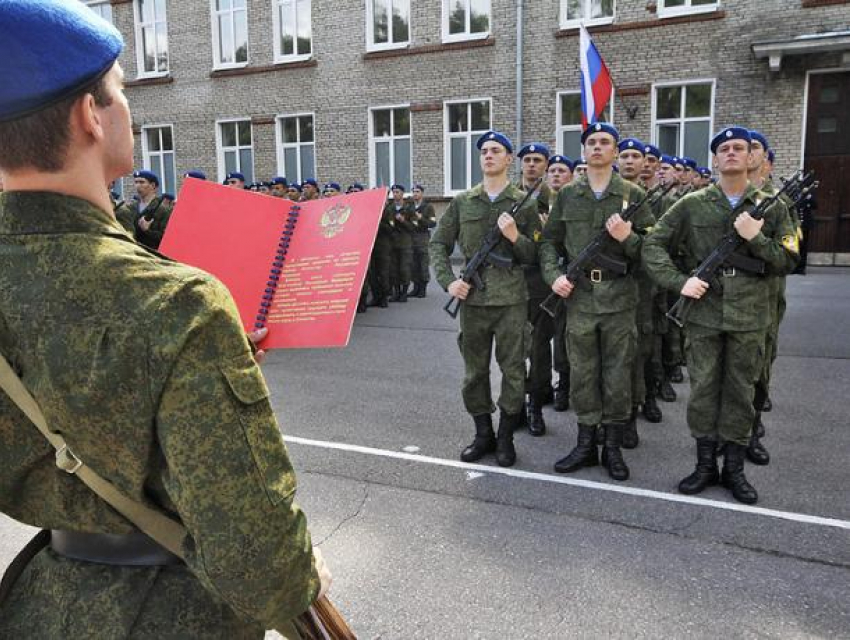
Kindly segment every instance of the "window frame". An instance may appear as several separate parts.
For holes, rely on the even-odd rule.
[[[297,35],[295,41],[293,54],[283,54],[280,48],[280,44],[282,32],[282,27],[280,19],[280,8],[282,4],[291,2],[295,5],[296,11],[296,34],[297,32],[297,8],[298,0],[272,0],[271,4],[273,13],[273,35],[274,39],[273,48],[273,62],[276,64],[283,64],[311,60],[315,53],[313,32],[312,27],[312,0],[310,4],[310,52],[307,54],[297,54]]]
[[[559,26],[560,30],[577,29],[582,25],[588,27],[612,24],[615,21],[617,12],[617,1],[613,0],[612,16],[594,19],[589,19],[590,11],[590,7],[592,0],[579,0],[583,3],[582,17],[577,19],[567,19],[567,0],[560,0],[559,5]]]
[[[469,144],[467,159],[467,185],[465,189],[455,190],[451,189],[451,150],[450,139],[462,136],[458,133],[449,132],[449,106],[459,104],[470,105],[477,102],[487,102],[489,106],[489,113],[490,129],[493,129],[493,97],[474,97],[467,99],[443,100],[443,136],[444,158],[443,168],[444,178],[444,196],[454,196],[474,187],[476,185],[470,183],[472,175],[472,139],[473,131],[470,124],[470,129],[463,134],[467,137]],[[485,129],[479,133],[484,133],[489,129]]]
[[[298,112],[279,114],[275,117],[275,137],[277,168],[277,175],[285,176],[288,182],[292,183],[293,181],[301,183],[308,178],[318,179],[316,175],[308,176],[303,175],[303,168],[301,165],[301,146],[306,145],[313,145],[313,152],[314,172],[317,172],[318,162],[316,137],[316,117],[315,112]],[[308,143],[304,143],[300,141],[300,122],[298,127],[299,135],[299,141],[296,143],[284,143],[282,133],[281,121],[286,118],[300,118],[309,116],[312,120],[313,124],[313,141]],[[298,176],[294,178],[286,172],[284,149],[295,147],[297,151],[296,156],[298,167],[297,171]]]
[[[178,184],[177,177],[176,140],[174,134],[174,125],[169,123],[163,123],[159,124],[146,124],[141,127],[142,157],[143,168],[152,172],[151,156],[160,156],[160,163],[163,168],[158,175],[160,182],[159,188],[160,194],[165,193],[169,193],[176,196]],[[171,134],[172,148],[170,151],[150,151],[148,144],[148,132],[152,130],[159,130],[160,142],[162,144],[162,130],[166,128],[170,129]],[[169,182],[166,177],[164,167],[165,167],[164,156],[168,153],[172,154],[173,175],[171,176],[172,180],[173,190],[170,191],[166,189]],[[160,144],[161,147],[165,145]]]
[[[137,78],[152,78],[165,77],[170,74],[170,60],[171,62],[168,40],[168,23],[166,2],[162,4],[165,8],[163,17],[159,21],[156,12],[156,4],[154,0],[133,0],[134,22],[135,48],[136,57],[137,71]],[[156,31],[156,25],[160,22],[164,23],[165,27],[166,41],[166,69],[163,71],[146,71],[144,65],[145,53],[142,45],[143,41],[142,34],[145,26],[150,26],[149,23],[142,23],[141,18],[140,1],[148,1],[153,3],[155,17],[153,22],[154,32]],[[159,53],[157,40],[157,55]]]
[[[246,184],[252,182],[256,181],[255,168],[256,159],[253,144],[253,124],[250,117],[233,117],[227,118],[216,119],[215,124],[216,147],[218,182],[222,183],[227,173],[225,158],[225,151],[235,149],[239,167],[237,170],[241,173],[245,173],[241,164],[240,149],[246,148],[238,144],[238,128],[237,131],[237,146],[224,148],[223,144],[221,124],[247,122],[251,133],[251,179],[246,178]]]
[[[373,5],[376,0],[366,0],[366,51],[379,51],[408,48],[411,44],[412,26],[412,20],[408,19],[408,36],[407,40],[400,42],[374,43],[374,12]],[[388,0],[392,6],[399,2],[405,2],[408,7],[408,16],[411,17],[411,0]],[[392,12],[390,14],[390,37],[392,37],[392,30],[391,26]]]
[[[716,0],[711,4],[692,6],[692,0],[683,0],[687,3],[684,6],[667,8],[665,6],[666,0],[658,0],[657,11],[657,18],[662,19],[688,15],[695,15],[707,13],[712,13],[720,10],[721,4],[721,0]]]
[[[709,145],[714,129],[714,125],[717,78],[702,78],[696,79],[656,82],[652,84],[651,107],[651,139],[653,145],[659,146],[658,133],[658,124],[670,124],[675,123],[680,126],[680,132],[676,155],[681,157],[684,147],[684,123],[695,121],[706,121],[706,116],[688,118],[684,115],[686,106],[686,91],[682,91],[682,102],[680,106],[682,115],[675,119],[668,118],[662,119],[660,123],[657,117],[657,111],[658,89],[677,87],[685,88],[685,86],[711,84],[710,114],[708,118],[708,138],[706,142],[706,157],[702,159],[709,163],[704,165],[698,159],[698,163],[702,166],[710,166],[711,156],[709,152]]]
[[[242,68],[248,66],[250,59],[250,42],[248,12],[249,9],[247,0],[244,8],[238,9],[234,8],[231,3],[231,9],[221,10],[216,8],[217,0],[210,0],[211,23],[213,50],[213,70],[225,69]],[[231,32],[230,36],[232,41],[234,62],[224,63],[221,60],[221,37],[220,16],[227,13],[231,14]],[[238,11],[245,13],[246,27],[246,60],[243,62],[236,62],[236,56],[235,27],[234,14]]]
[[[563,137],[562,135],[564,131],[582,131],[582,127],[581,123],[574,125],[562,125],[563,118],[561,97],[564,95],[576,95],[580,97],[581,93],[581,89],[563,90],[556,91],[556,104],[555,143],[556,154],[566,155],[573,160],[578,160],[581,158],[574,158],[567,153],[563,148]],[[612,88],[612,98],[609,104],[610,124],[617,126],[615,120],[616,88]]]
[[[442,0],[442,43],[459,42],[486,39],[493,33],[493,19],[492,0],[486,0],[488,5],[487,9],[488,17],[488,31],[479,33],[472,33],[467,30],[463,33],[457,34],[449,34],[449,25],[450,3],[454,0]],[[462,0],[467,3],[466,22],[468,25],[471,20],[471,4],[472,0]]]
[[[111,0],[84,0],[84,4],[89,8],[93,10],[98,15],[104,19],[109,21],[110,23],[114,24],[114,15],[112,11],[112,5]],[[107,18],[102,15],[100,11],[95,11],[94,7],[98,7],[106,5],[109,9],[109,17]]]
[[[412,182],[413,174],[413,127],[412,112],[410,112],[410,103],[405,104],[387,105],[368,107],[368,131],[369,179],[371,188],[378,187],[377,180],[377,157],[375,145],[380,141],[390,141],[390,167],[391,179],[387,187],[399,182],[395,173],[395,154],[394,141],[401,139],[408,139],[410,143],[409,166],[409,175]],[[395,135],[394,128],[394,117],[390,119],[392,132],[390,136],[375,137],[374,132],[374,112],[379,111],[396,110],[398,109],[407,109],[410,126],[410,132],[406,135]],[[405,184],[409,192],[412,188],[410,184]]]

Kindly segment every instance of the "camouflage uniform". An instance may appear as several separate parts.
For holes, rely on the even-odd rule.
[[[729,270],[719,278],[722,289],[713,284],[704,298],[693,302],[686,324],[686,356],[691,382],[691,393],[687,414],[688,424],[694,438],[716,438],[746,446],[754,416],[753,399],[755,382],[760,375],[764,354],[764,336],[770,322],[769,304],[771,287],[764,278],[738,269]],[[733,229],[732,207],[724,193],[715,185],[681,198],[661,219],[645,242],[643,253],[646,268],[657,283],[671,291],[680,292],[692,272],[716,247],[725,233]],[[787,212],[783,207],[773,206],[767,213],[762,231],[751,242],[745,242],[739,250],[743,255],[764,261],[769,274],[783,272],[796,258],[782,245],[782,238],[794,233]],[[740,200],[752,207],[763,196],[750,184]],[[677,248],[682,252],[683,266],[677,268],[670,255]]]
[[[155,250],[159,247],[169,220],[173,210],[173,204],[161,196],[157,196],[150,201],[146,207],[135,216],[134,223],[134,231],[136,240],[140,243]],[[142,217],[153,220],[148,232],[143,230],[139,227],[139,221]]]
[[[114,213],[116,219],[125,230],[132,236],[134,236],[135,230],[135,218],[136,216],[132,208],[126,204],[123,200],[119,201],[113,200]]]
[[[567,301],[567,343],[571,372],[570,398],[580,424],[587,425],[626,423],[631,413],[631,367],[636,341],[635,310],[638,299],[637,283],[631,273],[619,277],[602,269],[602,281],[591,285],[588,291],[577,285]],[[572,260],[603,229],[610,215],[623,212],[623,204],[639,200],[644,194],[640,188],[625,181],[618,174],[612,174],[611,182],[598,201],[585,176],[561,188],[544,231],[545,243],[541,248],[541,262],[544,278],[550,286],[561,274],[558,264],[558,252],[565,252],[567,260]],[[633,232],[625,242],[619,243],[612,239],[605,253],[611,257],[627,263],[631,272],[639,259],[643,236]],[[634,231],[640,231],[652,226],[653,218],[645,204],[632,219]]]
[[[316,597],[319,586],[306,519],[294,502],[296,480],[269,401],[269,391],[252,354],[232,298],[221,283],[197,269],[171,262],[131,241],[109,213],[77,198],[38,192],[7,192],[0,197],[0,349],[39,402],[49,426],[61,432],[75,454],[129,497],[182,521],[188,532],[185,565],[129,567],[75,561],[46,548],[27,565],[0,611],[0,638],[262,638],[266,628],[283,628]],[[124,535],[135,529],[78,479],[56,468],[52,447],[4,394],[0,393],[0,510],[16,520],[39,528]]]
[[[377,229],[377,233],[370,260],[369,273],[368,277],[374,305],[379,306],[387,306],[387,301],[390,294],[390,275],[392,255],[392,238],[393,232],[392,215],[389,210],[385,207]]]
[[[503,268],[487,266],[480,271],[486,289],[473,288],[461,306],[458,342],[464,361],[465,371],[462,393],[466,410],[473,416],[493,413],[494,407],[490,387],[490,361],[494,340],[496,345],[496,358],[502,373],[502,385],[498,404],[506,414],[518,415],[523,406],[525,374],[525,356],[529,338],[526,318],[527,287],[521,264],[532,264],[537,256],[533,238],[540,228],[536,205],[530,202],[514,216],[520,235],[515,245],[503,238],[495,252],[514,259],[514,266]],[[451,266],[450,257],[457,242],[465,258],[469,260],[479,248],[485,235],[496,223],[499,215],[510,210],[525,194],[510,184],[492,203],[480,183],[474,188],[455,197],[439,221],[430,243],[432,264],[437,281],[444,290],[457,278]]]
[[[412,270],[412,279],[420,294],[424,294],[427,284],[430,280],[430,257],[429,252],[430,230],[436,226],[436,213],[433,205],[423,200],[419,206],[413,205],[412,209],[414,214],[413,223],[415,227],[413,235],[412,257],[413,261]],[[420,214],[421,218],[417,219],[415,214]]]
[[[391,255],[390,284],[395,293],[393,300],[401,301],[406,298],[406,291],[411,279],[411,271],[413,256],[413,235],[415,228],[412,208],[406,201],[397,210],[395,200],[386,203],[383,219],[388,220],[392,229],[391,240]],[[396,219],[397,215],[401,215],[401,219]],[[404,296],[400,295],[403,289]]]

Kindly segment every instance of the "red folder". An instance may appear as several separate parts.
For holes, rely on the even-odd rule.
[[[222,281],[234,297],[246,331],[266,326],[270,332],[261,345],[263,349],[345,346],[349,340],[353,320],[387,193],[385,188],[299,203],[189,178],[184,184],[159,249],[171,258],[207,271]]]

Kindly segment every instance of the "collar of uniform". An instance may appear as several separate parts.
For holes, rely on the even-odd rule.
[[[705,191],[709,198],[716,203],[722,203],[731,208],[727,197],[720,187],[718,182],[706,188]],[[739,205],[743,202],[748,201],[755,206],[758,200],[757,196],[759,192],[752,183],[748,183],[747,187],[742,195]]]
[[[517,201],[523,197],[522,192],[514,185],[509,182],[493,203],[497,202],[505,198]],[[489,196],[485,190],[482,182],[477,185],[470,190],[470,196],[473,198],[478,198],[483,200],[489,204],[491,203]]]
[[[626,192],[625,182],[617,173],[612,171],[611,179],[604,193],[604,197],[611,195],[622,197]],[[576,182],[578,193],[595,201],[596,197],[590,185],[586,173]]]
[[[82,233],[107,233],[117,231],[114,215],[100,209],[88,201],[76,197],[51,192],[19,191],[0,193],[0,234],[16,235],[27,234]]]

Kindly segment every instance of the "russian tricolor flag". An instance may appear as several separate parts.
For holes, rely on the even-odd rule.
[[[580,55],[581,77],[582,125],[584,129],[590,124],[597,122],[611,98],[613,85],[609,71],[601,57],[584,25],[580,26]]]

